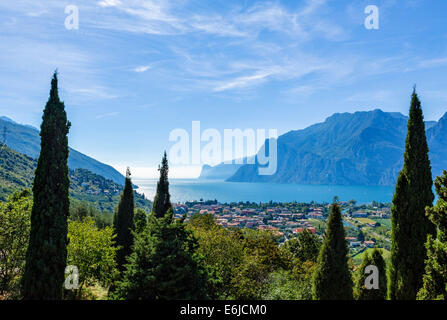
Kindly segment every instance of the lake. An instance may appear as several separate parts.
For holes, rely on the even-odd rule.
[[[353,186],[319,185],[283,184],[265,183],[254,183],[228,182],[212,180],[184,179],[170,179],[170,193],[172,202],[182,202],[198,200],[212,200],[216,199],[222,203],[245,201],[256,202],[269,202],[270,200],[278,202],[289,202],[294,201],[307,203],[313,201],[320,203],[323,202],[331,202],[334,196],[338,196],[341,201],[346,201],[354,199],[359,203],[368,203],[373,201],[382,202],[391,202],[394,190],[393,186]],[[148,199],[153,200],[156,190],[157,179],[144,180],[134,179],[133,183],[139,186],[138,193],[144,193]]]

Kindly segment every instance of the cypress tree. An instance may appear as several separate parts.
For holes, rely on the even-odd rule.
[[[414,89],[412,96],[408,124],[408,129],[405,146],[404,165],[398,177],[395,190],[391,212],[392,216],[392,229],[391,262],[389,270],[389,284],[388,293],[391,300],[414,300],[418,291],[422,286],[422,276],[424,272],[424,261],[426,257],[425,243],[427,239],[427,234],[435,234],[435,227],[425,215],[425,206],[432,206],[434,198],[432,190],[432,180],[431,169],[425,133],[425,126],[420,101]]]
[[[51,82],[50,96],[43,113],[40,135],[41,139],[41,148],[33,184],[33,204],[31,216],[31,227],[29,243],[27,251],[25,268],[22,280],[22,294],[24,299],[61,299],[67,255],[67,234],[68,226],[67,221],[69,213],[69,181],[67,160],[68,156],[68,140],[67,135],[71,124],[67,119],[64,103],[59,98],[57,72],[55,72]]]
[[[370,256],[366,251],[361,265],[357,271],[357,276],[355,289],[357,300],[385,300],[387,297],[387,283],[385,262],[379,249],[375,248]],[[365,280],[369,274],[365,274],[365,268],[370,265],[376,266],[378,268],[379,284],[379,289],[366,289],[365,284]]]
[[[435,188],[439,198],[434,208],[427,208],[427,214],[430,219],[437,227],[437,235],[434,239],[433,235],[429,235],[426,245],[427,251],[427,257],[425,269],[425,273],[423,277],[423,286],[418,295],[418,299],[429,300],[445,300],[447,297],[447,171],[444,170],[442,176],[436,178],[435,183]]]
[[[120,247],[117,252],[116,259],[117,267],[120,272],[124,270],[124,265],[126,262],[126,258],[131,254],[134,239],[133,232],[135,228],[134,221],[134,200],[133,187],[131,181],[129,168],[127,168],[124,190],[121,195],[120,201],[115,212],[113,223],[116,235],[116,245]]]
[[[345,239],[345,235],[340,208],[336,202],[331,205],[330,215],[328,221],[326,233],[318,258],[318,266],[313,276],[312,283],[312,295],[314,300],[353,300],[352,282],[350,270],[348,266],[348,251],[347,242]]]
[[[122,281],[118,282],[116,290],[111,297],[115,299],[138,300],[187,300],[206,299],[209,288],[207,277],[207,272],[200,262],[200,259],[196,252],[198,244],[191,231],[187,230],[182,220],[173,221],[173,208],[170,208],[165,216],[160,218],[150,215],[147,227],[140,233],[136,234],[134,250],[130,256]]]
[[[168,164],[167,155],[165,151],[162,161],[161,167],[159,167],[160,174],[160,178],[157,184],[157,189],[152,208],[152,212],[157,218],[164,217],[164,216],[172,206],[170,200],[169,188],[168,175]]]

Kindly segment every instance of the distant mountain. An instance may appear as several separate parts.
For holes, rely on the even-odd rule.
[[[102,211],[112,212],[118,203],[123,186],[85,169],[78,168],[74,170],[69,169],[70,185],[70,198],[81,201],[85,201]],[[37,164],[36,160],[28,156],[15,151],[4,145],[0,144],[0,200],[4,201],[12,193],[16,190],[21,190],[25,188],[32,188],[34,178],[34,174]],[[134,196],[137,207],[142,207],[149,210],[152,203],[141,195],[135,192]]]
[[[316,184],[357,185],[394,185],[398,174],[403,164],[403,156],[408,118],[400,113],[390,113],[379,110],[366,112],[346,113],[337,113],[326,119],[323,123],[319,123],[302,130],[291,131],[279,137],[277,142],[278,158],[277,172],[273,175],[263,176],[258,174],[258,164],[246,164],[239,167],[234,174],[230,173],[236,166],[222,164],[205,170],[207,176],[219,176],[219,172],[223,172],[223,167],[230,175],[220,175],[228,181],[237,182],[266,182],[283,183]],[[433,177],[438,176],[447,165],[447,113],[438,122],[430,121],[426,123],[427,139],[429,146]]]
[[[5,142],[7,146],[16,151],[36,159],[38,158],[40,151],[40,139],[39,130],[31,126],[19,124],[7,117],[2,116],[0,119],[0,142]],[[112,167],[85,155],[69,147],[69,153],[68,164],[70,169],[83,168],[113,181],[121,185],[124,183],[124,176]]]
[[[203,165],[201,173],[199,179],[214,180],[224,180],[231,176],[235,174],[238,169],[244,165],[242,164],[219,164],[219,165],[212,167],[208,165]]]

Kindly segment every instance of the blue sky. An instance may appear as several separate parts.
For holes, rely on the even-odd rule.
[[[121,170],[129,165],[139,177],[154,175],[163,151],[173,145],[168,139],[172,129],[181,128],[191,131],[191,121],[200,121],[202,129],[252,128],[277,129],[279,134],[320,122],[335,112],[349,112],[377,109],[407,113],[412,87],[416,82],[427,120],[438,120],[447,110],[447,2],[443,0],[345,0],[264,1],[146,0],[77,0],[63,1],[1,0],[0,8],[0,113],[18,122],[39,126],[43,107],[47,99],[51,74],[58,67],[60,82],[60,92],[72,124],[69,140],[70,145],[80,151]],[[372,4],[379,8],[379,30],[368,30],[364,27],[365,7]],[[64,11],[67,4],[79,7],[79,30],[66,30],[64,22],[68,15]],[[171,169],[173,178],[198,175],[198,166]]]

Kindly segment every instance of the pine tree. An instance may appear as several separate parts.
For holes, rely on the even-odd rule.
[[[165,151],[164,154],[161,167],[159,167],[160,174],[160,178],[157,184],[157,189],[152,208],[152,212],[157,218],[163,217],[172,206],[170,200],[169,188],[168,175],[168,164],[167,155]]]
[[[418,295],[418,299],[429,300],[445,300],[447,297],[447,171],[444,170],[442,176],[436,178],[435,183],[435,188],[439,198],[434,208],[427,208],[427,214],[430,219],[437,227],[437,234],[436,238],[429,234],[426,245],[427,251],[427,257],[425,269],[425,273],[423,277],[423,286]]]
[[[412,96],[408,125],[408,130],[406,139],[403,168],[399,174],[393,199],[393,206],[391,210],[392,218],[392,230],[391,263],[389,270],[389,286],[388,290],[389,298],[393,300],[414,300],[418,291],[422,286],[422,276],[424,272],[424,262],[426,255],[425,243],[428,234],[435,234],[435,227],[425,215],[425,206],[432,206],[434,198],[432,190],[432,177],[425,132],[425,126],[420,101],[414,89]]]
[[[133,187],[131,181],[129,168],[128,167],[126,174],[124,190],[122,192],[119,204],[115,212],[113,224],[116,235],[116,245],[120,247],[117,252],[116,259],[117,267],[120,272],[124,270],[124,266],[126,262],[126,257],[130,256],[134,239],[133,232],[135,230],[134,219],[134,200]]]
[[[312,283],[312,295],[314,300],[353,300],[352,282],[350,270],[348,266],[348,251],[347,242],[345,239],[345,235],[340,208],[335,201],[331,207],[331,211],[328,221],[326,234],[318,258],[318,266],[313,276]]]
[[[67,160],[68,156],[68,140],[67,135],[71,124],[67,119],[64,103],[60,101],[58,93],[58,85],[57,72],[55,72],[52,79],[49,99],[45,107],[40,131],[41,141],[41,148],[35,175],[33,187],[33,205],[31,217],[31,228],[25,268],[22,280],[22,294],[24,299],[61,299],[67,255],[67,234],[68,226],[67,221],[69,213],[69,181]]]
[[[355,288],[356,296],[358,300],[385,300],[387,297],[387,283],[385,262],[379,249],[375,248],[370,256],[366,251],[362,263],[357,271],[357,276]],[[376,266],[378,270],[379,289],[367,289],[365,286],[365,281],[369,274],[365,274],[365,268],[371,265]]]
[[[122,281],[118,282],[116,290],[111,296],[115,299],[142,300],[194,300],[207,298],[208,287],[206,270],[201,266],[199,258],[196,253],[197,241],[186,228],[182,220],[174,221],[172,207],[165,216],[158,218],[154,215],[150,215],[147,227],[140,233],[136,235],[134,250],[130,256]]]

